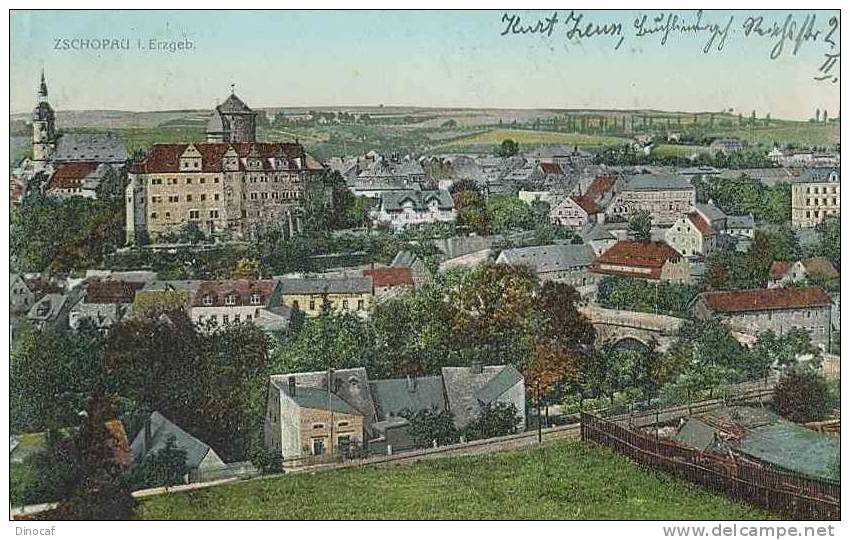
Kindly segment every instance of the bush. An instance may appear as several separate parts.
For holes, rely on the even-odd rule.
[[[792,370],[783,375],[775,389],[772,407],[780,415],[794,422],[807,422],[823,420],[829,416],[832,411],[834,405],[829,386],[824,377],[812,370]]]
[[[148,455],[142,459],[138,459],[134,465],[131,475],[131,484],[136,488],[147,488],[183,484],[187,473],[186,462],[186,451],[176,447],[173,434],[166,442],[165,446],[156,452]]]
[[[516,433],[521,420],[515,404],[497,403],[491,405],[487,405],[479,414],[474,421],[469,424],[462,432],[467,441],[497,437]]]
[[[414,413],[404,410],[400,415],[409,421],[409,432],[416,448],[431,448],[435,442],[440,446],[456,443],[459,439],[459,435],[454,426],[453,414],[448,411],[441,411],[421,410]]]

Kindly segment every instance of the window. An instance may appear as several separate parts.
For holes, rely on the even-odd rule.
[[[361,311],[364,309],[364,300],[362,299],[358,299],[357,305],[357,309]]]
[[[346,435],[344,436],[339,436],[337,440],[338,444],[337,445],[341,453],[346,454],[349,452],[351,445],[351,440],[350,436]]]
[[[349,303],[347,299],[343,299],[342,304],[343,305],[343,309],[348,309],[349,305]]]
[[[200,197],[200,201],[206,201],[206,194],[201,194]]]
[[[316,423],[312,425],[312,429],[324,429],[324,427],[325,427],[323,423]]]
[[[153,219],[157,219],[158,216],[156,212],[152,212],[151,214],[151,218]]]
[[[341,421],[339,422],[338,423],[338,427],[345,427],[349,426],[349,422],[347,421]]]
[[[313,439],[313,455],[320,455],[324,453],[324,440],[322,439]]]
[[[219,213],[217,209],[213,209],[215,210],[210,210],[209,215],[209,217],[214,219],[219,217]]]
[[[206,306],[212,306],[213,304],[213,296],[210,294],[208,294],[203,297],[203,304]]]
[[[219,183],[219,179],[218,177],[214,177],[213,181],[215,182],[213,183]]]
[[[187,185],[191,185],[192,183],[192,179],[187,177],[186,182]]]
[[[315,300],[313,299],[312,298],[309,302],[309,308],[311,311],[315,310]]]
[[[247,314],[246,317],[246,321],[250,322],[254,319],[253,318],[252,314]]]
[[[219,201],[220,197],[220,194],[216,193],[214,195],[214,199],[215,201]]]
[[[236,304],[236,295],[232,293],[231,293],[225,296],[225,304],[231,306],[237,305]]]
[[[229,324],[229,315],[223,315],[222,320],[224,325],[225,324]]]
[[[239,314],[235,314],[237,315],[234,315],[234,321],[235,323],[239,323],[241,320],[241,316]]]
[[[192,220],[196,220],[200,219],[199,212],[198,210],[190,210],[189,213],[189,219]]]
[[[251,302],[253,305],[257,305],[261,303],[261,298],[259,294],[255,293],[251,295]]]
[[[186,199],[187,202],[192,202],[192,196],[191,194],[187,194]]]

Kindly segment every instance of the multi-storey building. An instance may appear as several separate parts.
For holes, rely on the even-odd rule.
[[[130,167],[126,209],[126,234],[128,243],[136,242],[146,234],[154,237],[193,223],[206,234],[225,230],[249,236],[259,224],[279,223],[287,227],[290,233],[300,229],[300,212],[305,191],[311,178],[325,169],[297,143],[255,142],[253,113],[233,94],[214,114],[227,127],[224,132],[208,131],[208,139],[222,142],[156,144],[143,161],[134,163]]]
[[[192,144],[157,144],[145,161],[131,165],[127,191],[126,220],[128,244],[136,241],[143,232],[154,237],[192,222],[207,234],[226,229],[242,235],[249,234],[259,224],[281,222],[292,232],[300,228],[300,211],[302,198],[311,175],[322,171],[321,166],[306,154],[301,145],[288,143],[196,143]]]
[[[624,185],[611,203],[606,209],[606,216],[613,221],[626,220],[632,212],[639,210],[647,210],[651,214],[653,225],[668,226],[673,224],[684,214],[688,213],[696,202],[696,190],[687,180],[675,175],[647,174],[627,176]]]
[[[827,217],[840,215],[840,169],[836,167],[823,167],[806,170],[792,185],[792,197],[791,201],[792,219],[792,225],[796,227],[813,227],[819,224]]]

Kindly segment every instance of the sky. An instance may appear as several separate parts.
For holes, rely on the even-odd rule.
[[[644,30],[654,26],[652,19],[668,11],[575,11],[533,11],[13,11],[11,18],[11,112],[32,110],[40,69],[46,72],[52,106],[59,110],[111,109],[139,111],[210,108],[228,96],[231,84],[251,107],[365,106],[392,105],[432,107],[654,109],[683,111],[756,110],[759,117],[769,112],[775,118],[808,119],[816,108],[839,112],[839,83],[815,80],[829,53],[841,49],[836,30],[834,50],[825,40],[837,11],[704,12],[699,20],[695,10],[669,12],[687,25],[730,27],[721,51],[719,33],[708,53],[703,52],[712,31],[670,32],[664,45],[661,32],[638,36],[635,21],[646,15]],[[794,51],[795,32],[785,41],[776,36],[745,35],[746,23],[762,16],[761,28],[799,29],[808,17],[814,17],[811,35]],[[581,17],[580,29],[620,26],[619,35],[569,36],[577,17]],[[151,49],[150,40],[192,44],[190,49],[172,51]],[[508,17],[519,16],[522,28],[537,27],[544,32],[506,33]],[[92,40],[114,40],[130,49],[93,49]],[[784,43],[780,56],[771,60],[771,51],[778,41]],[[545,20],[557,14],[550,35]],[[91,40],[87,49],[79,40]]]

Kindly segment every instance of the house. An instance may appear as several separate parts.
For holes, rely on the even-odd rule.
[[[274,375],[270,377],[264,432],[267,448],[280,454],[286,462],[299,461],[310,456],[344,453],[351,449],[364,444],[371,432],[371,427],[377,419],[367,374],[364,367],[317,372]]]
[[[375,267],[362,271],[365,277],[372,278],[373,293],[377,298],[392,296],[401,292],[412,290],[415,286],[412,267]]]
[[[721,152],[725,154],[729,154],[742,151],[744,146],[740,140],[736,138],[719,138],[712,141],[709,148],[712,153],[716,153]]]
[[[718,234],[709,221],[705,219],[700,212],[691,212],[677,220],[670,228],[665,231],[665,241],[673,248],[684,256],[709,256],[717,247],[717,240]]]
[[[805,228],[814,227],[828,217],[840,215],[840,167],[819,167],[805,170],[801,176],[792,183],[791,190],[791,220],[793,226]]]
[[[27,313],[34,303],[36,299],[36,295],[21,274],[11,273],[9,282],[10,298],[10,313],[14,315],[19,314]]]
[[[610,230],[600,223],[588,223],[578,232],[584,243],[590,245],[593,250],[595,256],[599,256],[617,243],[618,239]]]
[[[587,244],[556,244],[550,245],[508,249],[502,251],[496,261],[500,264],[520,265],[528,267],[535,272],[541,281],[552,281],[568,284],[580,290],[585,289],[596,284],[597,277],[590,273],[590,268],[595,258],[593,248]]]
[[[381,194],[378,207],[371,212],[371,216],[376,225],[383,224],[391,230],[400,230],[412,225],[417,225],[429,223],[453,223],[456,218],[456,213],[451,195],[447,190],[437,189],[439,190],[390,190]]]
[[[68,296],[64,294],[50,293],[37,300],[27,313],[26,318],[31,324],[40,330],[50,327],[61,328],[66,326],[68,314]]]
[[[91,162],[66,162],[58,165],[50,176],[46,188],[46,193],[52,196],[61,197],[79,196],[86,198],[96,198],[98,189],[102,181],[112,170],[111,166],[105,163]]]
[[[661,226],[668,226],[674,223],[684,214],[690,211],[696,202],[696,190],[690,182],[677,175],[669,174],[635,174],[626,176],[622,188],[605,210],[606,217],[613,221],[626,221],[633,212],[644,209],[650,213],[654,225]]]
[[[144,286],[144,282],[136,282],[117,280],[94,280],[85,285],[85,292],[81,299],[72,306],[69,313],[69,326],[75,330],[79,327],[83,320],[87,320],[99,329],[104,330],[121,321],[130,314],[136,292]]]
[[[208,445],[185,431],[155,410],[146,420],[143,427],[131,442],[130,449],[134,463],[139,463],[147,457],[155,454],[164,448],[171,440],[177,449],[184,451],[186,455],[185,465],[190,475],[200,471],[220,468],[226,465],[216,452]]]
[[[345,311],[365,315],[369,308],[374,297],[372,277],[367,276],[305,276],[301,277],[279,277],[281,305],[285,305],[308,316],[317,316],[326,311]]]
[[[476,364],[471,367],[445,367],[439,376],[422,376],[370,381],[364,367],[270,376],[264,431],[267,448],[282,455],[286,463],[299,463],[314,456],[343,453],[366,443],[371,453],[387,454],[411,449],[415,446],[406,416],[422,411],[451,412],[457,429],[463,429],[484,409],[497,403],[513,404],[521,420],[520,429],[525,427],[525,389],[523,376],[513,366],[484,366]]]
[[[397,253],[389,267],[398,268],[410,268],[413,278],[414,286],[418,288],[424,286],[429,280],[429,275],[424,263],[416,254],[411,251],[403,250]]]
[[[754,238],[755,226],[753,214],[744,214],[742,215],[726,215],[726,224],[725,233],[735,238],[752,240]]]
[[[669,245],[663,242],[643,242],[624,240],[617,243],[598,257],[591,266],[591,271],[597,274],[637,278],[655,281],[664,281],[688,284],[692,282],[690,266],[687,260]]]
[[[813,343],[825,348],[830,338],[831,314],[832,300],[818,287],[793,287],[791,288],[779,288],[705,292],[696,297],[691,307],[691,314],[698,319],[717,317],[732,330],[751,335],[771,330],[778,334],[783,334],[793,328],[803,329],[809,333]]]
[[[237,324],[241,322],[250,322],[268,331],[283,330],[288,328],[290,320],[290,310],[287,305],[283,310],[278,296],[279,286],[277,280],[258,280],[237,279],[233,280],[203,281],[198,284],[191,305],[191,319],[201,327],[213,328],[219,325]]]
[[[479,363],[474,363],[469,367],[442,367],[441,373],[446,393],[448,408],[453,415],[456,429],[462,429],[474,421],[484,408],[499,403],[514,405],[521,419],[519,427],[520,432],[525,430],[525,411],[526,397],[524,376],[511,365],[484,366]]]
[[[770,270],[768,288],[783,287],[791,284],[808,280],[820,283],[830,282],[839,279],[840,275],[830,261],[824,257],[818,256],[796,261],[774,261]]]
[[[617,180],[616,176],[608,174],[596,175],[583,194],[572,195],[562,200],[560,204],[554,206],[550,211],[549,217],[551,222],[572,228],[574,230],[578,230],[588,224],[601,221],[600,215],[613,198]]]
[[[409,422],[403,415],[415,414],[424,411],[438,412],[447,410],[445,392],[442,378],[438,376],[409,376],[405,378],[371,381],[370,387],[376,410],[378,421],[374,423],[375,437],[368,442],[371,453],[386,454],[413,449],[415,446],[413,438],[409,431]]]

